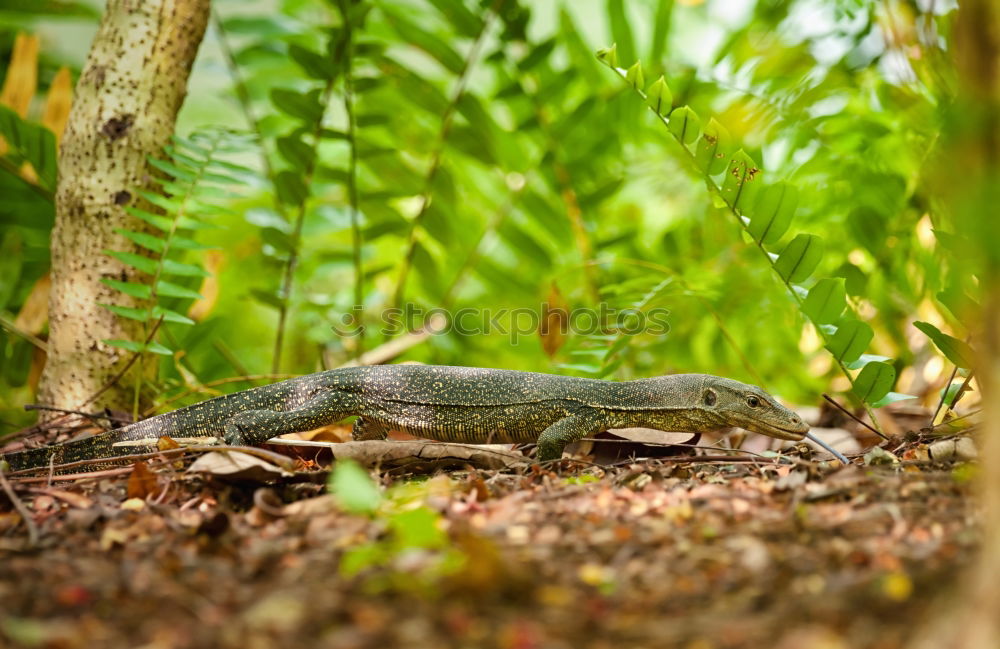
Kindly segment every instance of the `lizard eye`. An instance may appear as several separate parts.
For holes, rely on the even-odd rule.
[[[748,406],[752,408],[756,408],[760,406],[760,400],[757,396],[752,395],[748,396],[746,401]]]
[[[705,395],[704,393],[703,401],[706,406],[714,406],[716,402],[716,393],[712,390],[706,390]]]

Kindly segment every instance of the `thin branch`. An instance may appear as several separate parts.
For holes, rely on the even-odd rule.
[[[0,314],[0,327],[1,327],[26,340],[43,352],[48,353],[48,346],[46,342],[34,335],[20,328],[15,323]]]
[[[954,410],[959,400],[968,390],[969,385],[974,375],[974,371],[970,370],[967,376],[952,400],[949,406],[949,410]]]
[[[947,396],[948,391],[958,371],[958,367],[955,365],[945,385],[938,403],[935,409],[929,424],[930,426],[934,426],[935,423]]]
[[[418,231],[430,205],[431,201],[433,184],[440,167],[446,143],[460,99],[464,94],[474,65],[484,45],[495,15],[491,8],[484,20],[474,43],[463,63],[463,66],[449,102],[443,113],[435,149],[427,172],[424,179],[424,188],[420,198],[421,202],[420,209],[410,223],[406,251],[403,256],[400,272],[393,295],[392,304],[393,308],[400,308],[405,294],[407,280],[416,250]]]
[[[889,439],[886,435],[881,432],[862,420],[847,409],[829,395],[825,393],[821,396],[827,401],[856,422],[885,440]]]

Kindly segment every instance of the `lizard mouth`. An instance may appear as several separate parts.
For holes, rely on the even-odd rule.
[[[808,425],[803,423],[798,426],[786,428],[765,422],[757,421],[752,422],[747,422],[746,429],[750,431],[765,435],[771,437],[785,440],[796,441],[803,439],[810,429]]]

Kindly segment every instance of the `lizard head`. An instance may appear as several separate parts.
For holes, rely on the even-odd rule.
[[[701,408],[714,414],[727,425],[776,438],[790,440],[801,440],[811,428],[798,415],[782,405],[759,387],[720,377],[706,376],[702,386],[699,398]]]

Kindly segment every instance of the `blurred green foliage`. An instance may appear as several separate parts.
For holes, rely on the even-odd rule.
[[[444,334],[430,337],[396,359],[626,377],[700,370],[758,383],[796,402],[814,402],[836,375],[836,364],[813,325],[830,326],[845,307],[874,335],[860,361],[892,360],[897,385],[886,386],[887,368],[873,367],[867,392],[921,390],[920,373],[903,371],[927,360],[929,341],[910,324],[923,319],[963,340],[960,302],[975,296],[975,282],[949,264],[925,176],[954,83],[947,52],[952,8],[911,2],[707,1],[530,2],[514,0],[285,0],[278,2],[217,2],[217,20],[202,47],[179,123],[181,136],[217,125],[247,131],[255,143],[236,161],[257,171],[194,238],[222,253],[209,264],[218,293],[190,326],[164,322],[160,334],[175,354],[161,360],[160,391],[170,395],[231,376],[275,371],[301,373],[336,366],[388,341],[379,331],[384,310],[408,302],[423,308],[533,309],[554,325],[575,308],[670,309],[668,335],[631,334],[614,325],[588,334],[526,336]],[[686,106],[684,122],[726,147],[737,142],[747,160],[763,169],[772,209],[741,227],[722,196],[705,191],[702,171],[715,161],[715,142],[672,133],[691,147],[693,164],[629,85],[652,90],[653,111]],[[20,274],[5,271],[0,316],[13,322],[46,260],[26,243],[51,225],[51,204],[0,212],[0,242],[26,261]],[[802,310],[755,248],[809,234],[823,241]],[[4,331],[0,392],[8,392],[6,424],[24,421],[10,410],[31,395],[4,389],[24,385],[33,359],[28,342]],[[78,70],[86,51],[70,54],[53,46],[53,17],[6,12],[0,26],[0,46],[16,28],[40,30],[43,51]],[[643,60],[623,81],[604,70],[594,51],[611,42],[623,69]],[[364,338],[338,335],[334,328],[367,324]],[[786,209],[786,190],[797,193],[797,207]]]

